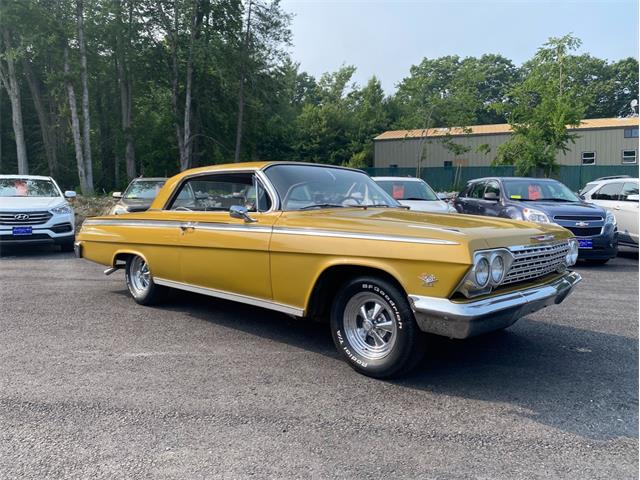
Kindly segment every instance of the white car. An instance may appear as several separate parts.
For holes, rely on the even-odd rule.
[[[372,179],[386,191],[390,195],[401,204],[409,207],[411,210],[436,213],[457,213],[456,209],[451,205],[439,198],[430,186],[422,179],[410,177],[372,177]]]
[[[639,214],[639,178],[627,177],[619,178],[605,178],[590,182],[583,188],[580,194],[587,202],[596,204],[613,213],[616,217],[618,230],[618,243],[638,248]]]
[[[57,184],[51,177],[26,175],[0,175],[0,245],[29,244],[55,244],[60,245],[63,251],[73,251],[75,232],[75,224],[74,211],[67,201],[68,198],[74,198],[77,194],[72,191],[67,191],[63,194]]]

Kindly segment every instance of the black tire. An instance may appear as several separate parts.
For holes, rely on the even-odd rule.
[[[62,252],[73,252],[74,250],[74,241],[72,238],[72,240],[61,243],[60,246]]]
[[[128,290],[133,298],[138,304],[147,306],[159,304],[165,296],[166,292],[166,287],[156,285],[149,269],[148,271],[148,283],[145,289],[136,288],[137,283],[134,279],[135,275],[135,271],[138,267],[140,261],[146,264],[145,260],[138,256],[133,255],[127,258],[125,269],[125,277]]]
[[[388,378],[406,373],[417,365],[424,355],[426,335],[419,330],[405,294],[391,282],[372,276],[363,276],[349,281],[341,287],[332,305],[330,321],[333,339],[336,347],[350,366],[362,374],[376,378]],[[383,357],[375,357],[362,352],[368,348],[365,344],[356,345],[359,341],[354,335],[353,323],[353,306],[365,300],[365,305],[374,305],[379,300],[384,307],[378,318],[383,323],[394,322],[394,332],[385,333],[391,342],[392,335],[396,335],[395,340]],[[363,315],[356,316],[363,326],[360,332],[365,331]],[[364,342],[373,342],[373,337],[365,333]],[[370,322],[367,327],[373,330],[377,330],[371,327],[376,322]],[[368,311],[365,306],[365,313],[369,316],[373,310]],[[371,303],[366,302],[366,298],[372,298]],[[376,348],[377,342],[369,347]],[[348,307],[350,312],[344,312]],[[359,324],[356,318],[355,325]]]

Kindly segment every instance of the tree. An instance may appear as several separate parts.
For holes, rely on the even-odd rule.
[[[526,67],[527,71],[523,82],[513,88],[510,95],[512,103],[499,106],[506,114],[513,132],[511,138],[499,147],[494,164],[515,165],[517,174],[527,175],[533,172],[548,176],[557,169],[556,157],[559,151],[567,152],[569,143],[575,141],[576,135],[568,131],[567,126],[578,126],[585,112],[585,99],[576,89],[571,87],[571,79],[568,73],[568,53],[580,47],[580,40],[570,35],[558,38],[551,38],[539,50]]]
[[[11,105],[13,130],[15,138],[18,167],[19,174],[29,174],[29,169],[25,139],[22,111],[22,103],[20,87],[18,80],[17,61],[19,57],[19,51],[14,45],[14,32],[11,26],[15,20],[15,16],[8,10],[12,3],[4,1],[0,4],[0,17],[4,18],[0,22],[0,85],[7,91]]]

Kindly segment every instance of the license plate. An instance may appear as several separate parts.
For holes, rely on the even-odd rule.
[[[579,247],[581,249],[592,249],[593,247],[593,243],[592,239],[578,239]]]
[[[13,235],[15,236],[28,235],[32,235],[32,227],[28,226],[30,227],[13,227],[12,232]]]

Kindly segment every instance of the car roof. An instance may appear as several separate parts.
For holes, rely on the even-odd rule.
[[[390,176],[376,176],[371,178],[375,181],[417,181],[415,182],[423,181],[422,179],[414,177],[410,177]]]
[[[553,181],[558,182],[560,181],[555,179],[549,178],[525,177],[519,177],[514,176],[510,177],[486,177],[469,180],[467,183],[477,182],[481,181],[496,180],[502,181],[507,180],[513,180],[536,181]]]
[[[139,181],[165,181],[169,178],[167,177],[139,177],[133,179],[132,182]]]
[[[0,175],[0,179],[22,179],[43,180],[53,180],[52,178],[48,176],[32,175],[20,175],[9,174],[5,175]]]

